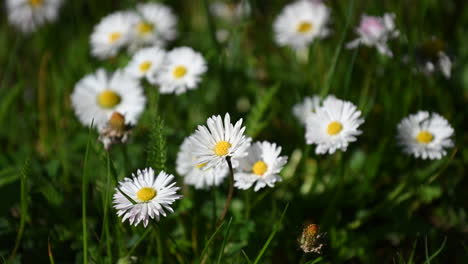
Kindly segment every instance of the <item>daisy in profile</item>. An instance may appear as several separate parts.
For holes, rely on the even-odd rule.
[[[183,196],[177,194],[179,187],[175,187],[174,176],[162,171],[155,178],[155,171],[151,168],[147,168],[142,170],[138,170],[137,173],[132,175],[132,178],[125,178],[119,182],[119,186],[113,196],[113,203],[119,217],[123,216],[122,222],[129,219],[130,224],[136,226],[142,221],[145,228],[151,219],[155,219],[159,221],[161,215],[166,217],[166,211],[174,212],[170,205]],[[129,200],[125,195],[126,195],[134,201]]]
[[[416,59],[419,65],[418,69],[419,71],[428,75],[432,74],[437,71],[440,71],[448,80],[451,76],[452,66],[452,61],[448,55],[446,51],[446,47],[445,43],[441,40],[436,38],[432,38],[431,40],[425,42],[417,48],[416,53]]]
[[[265,186],[274,187],[275,182],[283,181],[279,174],[281,170],[287,162],[287,156],[280,156],[281,148],[275,144],[264,141],[265,142],[257,142],[251,145],[251,146],[248,150],[248,155],[244,158],[240,159],[238,167],[234,176],[235,183],[235,187],[245,190],[251,188],[255,183],[254,191],[257,191]]]
[[[87,75],[77,83],[71,96],[72,104],[75,112],[82,124],[88,126],[92,123],[100,129],[105,126],[115,111],[124,116],[127,124],[132,125],[136,124],[137,120],[144,109],[146,100],[138,80],[129,76],[122,71],[118,71],[109,75],[104,69],[98,69],[95,73]]]
[[[313,95],[312,97],[306,96],[302,102],[297,104],[293,106],[293,113],[296,118],[302,123],[300,124],[306,125],[306,122],[308,117],[311,113],[316,111],[317,108],[321,106],[321,101],[319,96],[317,95]],[[334,95],[329,95],[326,97],[334,97]]]
[[[224,124],[221,116],[213,116],[207,119],[207,126],[199,126],[195,133],[190,138],[194,148],[193,153],[197,159],[196,160],[196,165],[203,165],[202,169],[206,169],[224,166],[226,158],[230,158],[234,169],[238,164],[238,159],[246,156],[251,139],[244,135],[245,127],[242,127],[242,119],[238,120],[235,125],[231,124],[229,113],[225,113]]]
[[[104,147],[108,152],[112,145],[120,143],[125,143],[131,133],[132,125],[126,124],[125,117],[121,114],[117,112],[113,112],[109,120],[106,125],[99,130],[99,135],[98,140],[103,143]]]
[[[303,0],[287,5],[276,19],[273,26],[274,29],[276,42],[281,46],[290,46],[296,49],[301,49],[305,48],[317,38],[321,38],[327,35],[329,30],[326,27],[330,14],[329,8],[320,2]]]
[[[201,81],[201,75],[207,71],[206,61],[201,54],[188,47],[180,47],[174,49],[167,53],[166,60],[161,70],[154,80],[154,84],[159,84],[161,93],[171,93],[180,94],[193,89],[197,88],[198,83]]]
[[[221,19],[231,23],[237,21],[241,20],[243,17],[247,17],[251,12],[251,8],[248,1],[242,1],[238,3],[229,3],[222,1],[214,1],[210,6],[210,10],[213,15]]]
[[[399,31],[395,29],[395,14],[386,13],[383,17],[380,17],[364,15],[361,17],[361,21],[359,26],[356,30],[356,32],[360,37],[352,41],[345,46],[349,49],[357,48],[356,47],[361,44],[367,46],[372,46],[376,47],[381,54],[386,55],[391,57],[393,55],[387,44],[388,40],[395,38],[399,36]]]
[[[337,150],[347,151],[346,150],[350,142],[356,141],[356,137],[362,133],[358,128],[365,121],[361,117],[361,113],[356,106],[349,102],[338,99],[334,97],[327,97],[324,101],[322,106],[317,108],[315,112],[311,113],[308,118],[306,126],[306,135],[305,135],[307,144],[317,144],[316,151],[317,154],[323,154],[327,153],[332,154]]]
[[[409,116],[405,118],[399,123],[397,128],[398,132],[397,138],[398,140],[398,144],[403,147],[403,151],[408,154],[415,156],[417,158],[421,157],[423,159],[440,159],[446,155],[446,149],[454,146],[454,144],[451,138],[454,134],[454,130],[445,118],[436,113],[430,113],[426,111],[420,111],[417,113]]]
[[[59,9],[63,2],[63,0],[7,0],[6,4],[8,15],[8,21],[24,33],[29,33],[34,31],[40,26],[46,23],[55,21],[57,18]]]
[[[137,50],[140,46],[155,45],[164,47],[167,42],[173,40],[177,34],[176,24],[177,26],[177,18],[169,7],[159,3],[144,3],[137,5],[137,11],[139,15],[139,19],[133,26],[133,35],[130,46],[130,51]]]
[[[120,11],[111,14],[105,17],[95,26],[90,39],[91,51],[92,55],[100,59],[104,59],[112,57],[116,55],[122,47],[128,45],[132,37],[132,27],[136,24],[139,19],[136,13],[128,11]]]
[[[217,186],[221,184],[227,176],[228,172],[228,168],[226,164],[221,166],[212,168],[206,170],[202,168],[207,164],[196,164],[196,156],[192,153],[194,153],[194,149],[193,144],[189,137],[184,140],[178,153],[176,163],[176,167],[177,173],[183,176],[186,184],[194,186],[197,189],[204,189],[211,186]]]
[[[136,78],[144,78],[151,79],[157,74],[164,62],[166,52],[159,47],[153,46],[155,47],[145,48],[141,49],[134,54],[131,60],[125,69],[128,74]]]

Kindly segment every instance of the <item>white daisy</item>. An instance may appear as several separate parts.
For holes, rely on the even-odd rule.
[[[63,2],[63,0],[7,0],[6,4],[8,15],[8,21],[20,30],[25,33],[29,33],[34,31],[40,26],[46,23],[55,21],[57,18],[59,9]]]
[[[197,158],[196,163],[197,165],[206,164],[203,169],[207,169],[220,166],[225,165],[225,159],[230,156],[233,167],[237,167],[238,163],[238,159],[247,155],[247,150],[250,145],[251,139],[244,135],[245,127],[242,127],[242,118],[233,126],[230,121],[230,117],[227,112],[224,118],[224,125],[221,116],[212,116],[207,121],[207,126],[199,126],[195,133],[190,138],[192,141],[194,150],[193,153]]]
[[[293,106],[293,113],[296,118],[304,125],[306,125],[306,123],[307,119],[310,114],[310,113],[315,112],[317,108],[321,106],[321,101],[319,96],[317,95],[313,95],[312,97],[306,96],[303,101],[303,102],[297,104]],[[326,97],[334,97],[334,95],[329,95]]]
[[[89,126],[93,121],[95,126],[101,128],[106,125],[113,112],[118,112],[124,116],[127,124],[135,125],[145,106],[146,99],[138,80],[129,76],[122,71],[118,71],[111,75],[102,69],[98,69],[95,73],[87,75],[77,83],[71,96],[71,100],[76,114],[83,124]]]
[[[303,0],[288,5],[285,7],[275,21],[273,27],[274,27],[276,42],[282,46],[290,46],[296,49],[303,49],[313,42],[315,38],[320,38],[325,36],[329,33],[326,25],[329,19],[330,13],[329,8],[322,3]]]
[[[153,78],[159,71],[164,62],[166,52],[160,48],[155,46],[156,47],[145,48],[141,49],[135,53],[126,68],[126,72],[130,75],[136,78],[141,78],[145,77],[149,80]]]
[[[130,224],[136,226],[143,221],[144,228],[148,226],[149,218],[159,220],[161,215],[166,217],[166,210],[172,213],[174,212],[170,205],[183,196],[175,194],[180,188],[175,186],[174,176],[161,171],[156,178],[153,168],[147,168],[142,170],[138,170],[137,173],[132,175],[132,178],[126,178],[119,182],[119,188],[116,188],[116,192],[113,196],[113,201],[114,207],[117,211],[117,216],[123,216],[122,222],[129,218]],[[131,198],[137,204],[133,204],[125,195]]]
[[[177,172],[184,177],[184,181],[186,184],[194,186],[197,189],[202,189],[206,188],[210,186],[217,186],[221,184],[227,175],[228,171],[228,167],[225,164],[221,166],[204,170],[203,167],[207,164],[196,164],[196,157],[193,153],[194,151],[194,147],[192,142],[188,136],[183,142],[177,156],[176,165]]]
[[[324,101],[322,106],[316,109],[316,111],[310,114],[306,126],[306,135],[305,135],[307,144],[317,144],[316,151],[317,154],[333,153],[338,149],[346,151],[349,143],[356,141],[356,136],[362,133],[358,128],[365,121],[361,117],[361,113],[356,106],[351,103],[332,97],[328,97]]]
[[[430,113],[426,111],[420,111],[417,113],[409,116],[403,119],[398,125],[398,136],[397,134],[398,144],[402,146],[405,153],[414,155],[417,158],[421,157],[423,159],[440,159],[447,154],[445,149],[448,148],[453,147],[454,143],[451,139],[454,133],[454,129],[450,125],[446,119],[436,113]]]
[[[201,80],[201,75],[207,71],[206,61],[201,54],[188,47],[180,47],[174,49],[167,53],[166,61],[160,72],[156,75],[154,83],[160,85],[160,93],[171,93],[180,94],[192,89],[195,89]]]
[[[275,183],[283,180],[278,174],[287,162],[287,156],[279,156],[281,151],[281,147],[277,147],[275,143],[263,142],[257,142],[251,145],[248,151],[248,156],[247,156],[239,161],[239,166],[234,176],[235,183],[235,187],[245,190],[250,188],[255,184],[254,190],[257,191],[266,186],[273,187]]]
[[[140,19],[136,13],[128,11],[120,11],[111,14],[105,17],[95,26],[90,39],[91,51],[92,55],[100,59],[104,59],[115,56],[121,48],[127,45],[132,37],[132,29]]]
[[[346,47],[350,49],[354,48],[361,44],[368,46],[375,46],[380,53],[389,56],[393,55],[387,44],[388,40],[399,36],[399,31],[395,29],[395,21],[394,23],[395,16],[394,14],[386,13],[382,18],[380,17],[363,15],[359,27],[355,30],[359,36],[359,38],[347,44]]]
[[[171,9],[165,5],[157,3],[145,3],[137,5],[137,11],[140,15],[138,21],[133,26],[133,32],[130,50],[132,51],[137,49],[142,46],[149,45],[165,46],[167,42],[174,39],[177,34],[176,23],[177,25],[177,19]]]

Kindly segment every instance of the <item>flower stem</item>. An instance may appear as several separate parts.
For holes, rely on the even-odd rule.
[[[228,208],[229,208],[233,193],[234,187],[234,174],[232,166],[231,157],[227,156],[226,159],[227,162],[229,167],[229,190],[225,205],[221,214],[218,220],[217,226],[219,226],[223,221],[227,212]]]

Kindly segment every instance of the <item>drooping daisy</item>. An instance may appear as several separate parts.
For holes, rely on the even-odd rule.
[[[219,18],[229,22],[234,22],[239,20],[249,15],[251,11],[251,8],[248,1],[242,1],[238,3],[228,3],[221,1],[214,1],[210,6],[210,10],[213,15]]]
[[[119,143],[125,143],[131,133],[132,125],[126,124],[125,117],[121,114],[117,112],[113,112],[109,120],[105,126],[99,129],[99,139],[103,144],[105,149],[108,150],[110,149],[112,145]]]
[[[153,168],[147,168],[142,170],[138,170],[136,174],[132,174],[133,178],[126,178],[119,182],[119,188],[116,188],[116,192],[113,196],[113,201],[114,207],[117,211],[117,216],[123,216],[122,223],[128,218],[131,225],[137,226],[142,221],[145,228],[151,219],[155,219],[159,221],[161,215],[166,216],[166,211],[174,212],[170,205],[183,196],[176,194],[179,187],[175,187],[174,176],[161,171],[156,178]],[[137,204],[133,204],[125,195],[131,198]]]
[[[177,156],[176,165],[177,173],[184,176],[184,181],[186,184],[194,186],[197,189],[202,189],[206,188],[210,186],[217,186],[221,184],[224,180],[228,172],[228,168],[226,164],[222,165],[218,167],[212,168],[206,170],[202,168],[207,164],[196,164],[196,157],[194,154],[194,147],[192,142],[188,136],[183,142]]]
[[[304,0],[287,5],[275,21],[273,26],[274,28],[276,42],[281,46],[290,46],[296,49],[303,49],[313,42],[317,38],[325,37],[328,33],[326,26],[329,19],[330,11],[323,3]]]
[[[164,65],[159,73],[156,77],[154,83],[160,85],[160,93],[171,93],[180,94],[192,89],[195,89],[201,80],[201,75],[207,71],[206,61],[201,54],[188,47],[180,47],[174,49],[167,53],[166,60]]]
[[[34,31],[40,26],[46,23],[55,21],[57,18],[59,9],[63,2],[63,0],[7,0],[6,5],[8,13],[8,21],[20,30],[25,33],[29,33]]]
[[[355,48],[361,44],[368,46],[375,46],[380,53],[389,56],[393,56],[392,52],[389,48],[387,44],[388,40],[395,38],[399,36],[399,31],[395,29],[395,21],[394,23],[395,15],[393,14],[387,13],[382,17],[362,15],[361,20],[359,27],[355,29],[359,37],[346,45],[346,46],[349,49]]]
[[[132,37],[132,29],[139,19],[138,15],[136,13],[128,11],[120,11],[111,14],[103,18],[95,27],[90,39],[91,51],[92,55],[100,59],[104,59],[115,56],[121,48],[128,44]]]
[[[324,101],[322,106],[316,109],[317,110],[309,115],[306,126],[306,135],[305,135],[307,144],[316,144],[316,154],[334,153],[338,149],[345,152],[350,142],[356,141],[356,137],[362,133],[358,128],[365,121],[361,117],[361,113],[356,106],[349,102],[338,99],[334,97],[327,97]]]
[[[319,96],[317,95],[313,95],[312,97],[306,96],[303,101],[304,102],[298,103],[293,106],[293,113],[298,120],[304,125],[306,124],[307,119],[310,114],[310,113],[315,112],[316,108],[320,107],[321,105],[321,101]],[[329,95],[326,97],[334,97],[334,95]]]
[[[169,7],[159,3],[145,3],[137,5],[137,11],[140,15],[137,23],[133,25],[133,31],[134,33],[131,42],[130,50],[137,50],[139,47],[149,45],[156,45],[162,47],[164,47],[167,42],[174,39],[177,34],[176,24],[177,22],[177,18]]]
[[[129,63],[126,68],[126,72],[130,75],[136,78],[141,78],[145,77],[149,80],[153,80],[154,77],[159,71],[164,62],[166,52],[160,48],[155,46],[156,47],[145,48],[141,49],[133,55],[132,59]]]
[[[445,43],[441,40],[436,38],[432,38],[431,40],[425,42],[417,48],[416,53],[416,60],[419,65],[418,70],[428,75],[429,75],[439,70],[447,79],[451,77],[452,64],[453,64],[451,59],[448,55],[446,51]]]
[[[281,147],[277,147],[275,143],[263,142],[257,142],[251,145],[248,151],[248,155],[239,161],[239,165],[234,176],[235,183],[235,187],[245,190],[250,188],[255,184],[254,190],[257,191],[266,186],[273,187],[275,183],[283,180],[279,175],[279,173],[287,161],[287,156],[279,156],[281,151]]]
[[[454,144],[451,138],[454,134],[454,130],[445,118],[436,113],[430,113],[426,111],[420,111],[417,113],[409,116],[403,119],[398,125],[398,133],[397,137],[399,146],[402,146],[405,153],[413,155],[417,158],[421,157],[423,159],[440,159],[447,154],[446,149],[454,146]]]
[[[194,147],[193,154],[197,157],[196,164],[200,165],[205,164],[202,168],[206,170],[210,168],[226,165],[225,160],[229,156],[234,168],[238,166],[238,159],[247,155],[247,150],[250,145],[251,139],[244,135],[245,127],[242,127],[242,119],[238,120],[235,125],[231,125],[229,113],[225,113],[224,124],[221,116],[212,116],[207,121],[207,126],[198,126],[197,130],[190,138]]]
[[[106,125],[113,112],[117,112],[123,115],[127,123],[132,125],[136,124],[137,120],[144,109],[146,100],[138,80],[129,76],[122,71],[118,71],[111,75],[102,69],[98,69],[95,73],[87,75],[77,83],[71,96],[72,104],[76,114],[83,124],[89,126],[93,122],[96,127],[101,128]]]

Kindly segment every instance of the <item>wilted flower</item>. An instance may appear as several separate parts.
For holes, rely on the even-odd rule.
[[[323,241],[324,236],[325,234],[319,232],[319,226],[315,224],[310,224],[306,226],[305,227],[299,239],[299,244],[302,250],[306,253],[312,253],[321,254],[323,249],[325,245]]]
[[[131,133],[132,125],[125,124],[125,117],[121,114],[117,112],[114,112],[108,122],[106,126],[100,129],[99,134],[99,140],[103,143],[105,150],[109,150],[112,145],[119,143],[124,143],[127,141],[128,137]]]
[[[34,31],[40,26],[46,23],[55,21],[58,15],[58,11],[64,0],[7,0],[6,5],[8,14],[8,18],[9,22],[26,34]]]
[[[418,70],[426,74],[431,74],[438,70],[447,78],[451,77],[452,62],[446,51],[445,43],[439,39],[433,38],[419,46],[416,51],[416,58],[418,65]]]
[[[228,3],[221,1],[214,1],[210,6],[210,10],[213,15],[229,22],[239,21],[240,19],[249,15],[251,11],[250,5],[249,5],[248,1],[241,1],[238,3]]]
[[[414,155],[417,158],[421,157],[423,159],[440,159],[447,154],[445,149],[453,146],[453,142],[451,139],[454,133],[453,129],[445,118],[436,113],[430,113],[426,111],[420,111],[417,113],[404,118],[397,126],[398,132],[398,144],[402,146],[405,153]]]
[[[364,15],[362,16],[360,24],[356,31],[359,36],[359,38],[347,44],[346,47],[350,49],[354,48],[361,44],[368,46],[375,46],[380,53],[389,56],[393,56],[393,55],[387,44],[388,40],[399,36],[399,31],[395,29],[395,21],[394,23],[395,16],[394,14],[386,13],[382,18],[380,17]]]

